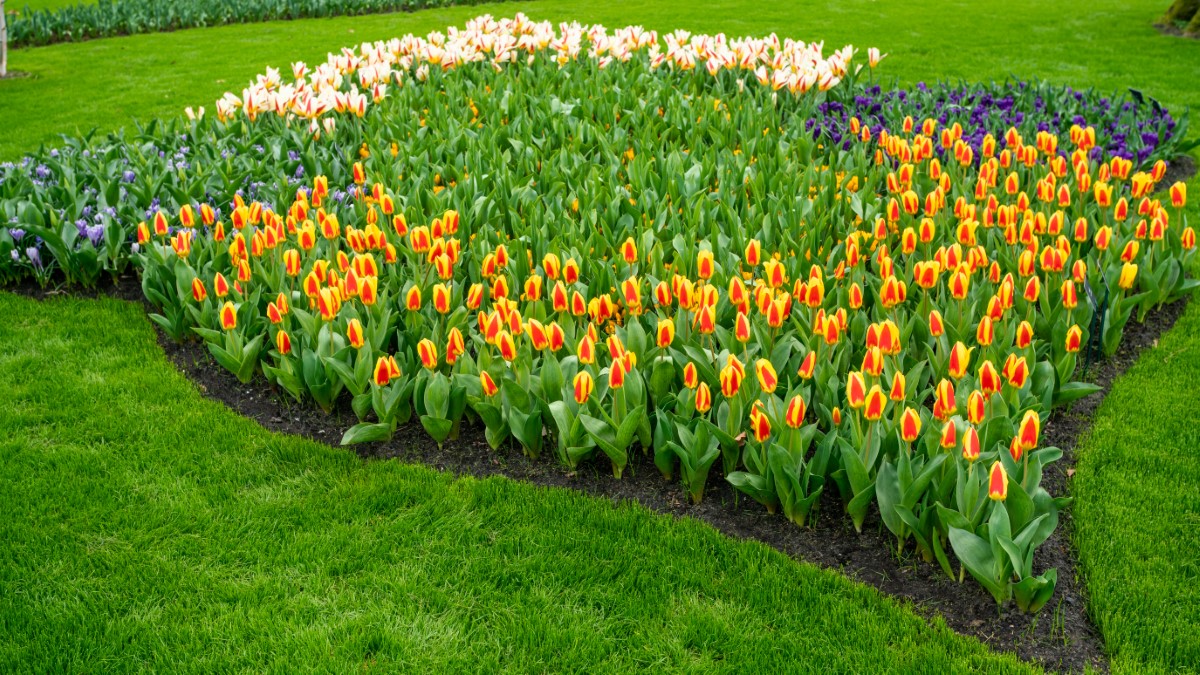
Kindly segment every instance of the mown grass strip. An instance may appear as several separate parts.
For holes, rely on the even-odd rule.
[[[1087,439],[1080,445],[1074,486],[1076,539],[1091,598],[1093,617],[1105,635],[1116,672],[1188,672],[1200,663],[1200,561],[1195,554],[1200,548],[1200,432],[1195,420],[1200,364],[1200,304],[1193,302],[1176,326],[1122,378],[1116,382],[1099,411]]]

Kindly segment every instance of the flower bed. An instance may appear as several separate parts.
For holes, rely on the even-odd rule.
[[[297,63],[291,82],[271,70],[208,116],[144,131],[156,144],[116,143],[92,151],[81,144],[6,172],[0,195],[12,226],[0,239],[8,276],[61,270],[79,281],[122,268],[128,235],[157,324],[177,340],[199,334],[217,360],[245,382],[261,375],[294,398],[328,409],[348,398],[360,422],[345,432],[345,444],[385,439],[411,419],[441,444],[468,421],[482,425],[491,447],[518,446],[531,456],[552,452],[566,469],[600,461],[620,477],[632,452],[643,452],[699,502],[710,471],[718,471],[737,489],[803,527],[822,493],[836,491],[856,528],[876,508],[901,554],[910,549],[959,580],[968,572],[998,600],[1034,612],[1052,596],[1056,571],[1036,568],[1033,553],[1054,529],[1065,501],[1041,487],[1042,470],[1062,453],[1040,445],[1040,427],[1052,409],[1096,391],[1077,379],[1078,358],[1114,352],[1130,316],[1181,297],[1197,284],[1184,276],[1196,241],[1182,214],[1186,187],[1172,185],[1166,203],[1152,197],[1167,166],[1142,162],[1179,145],[1165,116],[1153,151],[1107,154],[1095,126],[1062,115],[1046,129],[979,133],[979,121],[912,117],[903,106],[886,107],[867,120],[847,116],[842,131],[807,122],[873,95],[860,81],[849,46],[825,58],[819,46],[780,41],[537,24],[481,17],[460,31],[363,46],[311,69]],[[16,198],[13,185],[36,188]]]

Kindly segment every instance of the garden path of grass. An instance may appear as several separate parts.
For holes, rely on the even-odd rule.
[[[696,672],[1027,672],[1033,670],[937,623],[933,627],[899,603],[830,571],[798,563],[762,544],[732,540],[697,522],[652,514],[643,508],[502,479],[461,478],[393,461],[361,461],[353,453],[271,433],[204,397],[167,361],[140,306],[111,299],[35,301],[0,292],[0,542],[0,671],[150,670],[283,672],[372,670],[418,672],[509,671],[625,672],[638,669]]]
[[[189,660],[197,670],[221,666],[291,670],[288,658],[327,657],[347,665],[366,654],[432,667],[460,665],[496,652],[515,669],[581,669],[751,667],[791,662],[852,670],[965,668],[1008,670],[1014,662],[985,653],[976,642],[925,629],[920,619],[873,592],[750,544],[731,542],[694,523],[675,523],[635,509],[497,480],[462,480],[392,463],[362,465],[350,454],[271,435],[202,399],[165,363],[138,308],[110,301],[64,300],[43,304],[0,294],[0,498],[6,558],[0,558],[0,627],[34,641],[3,638],[0,664],[35,663],[46,671],[67,664],[109,663],[124,669]],[[703,16],[682,0],[659,3],[534,2],[354,18],[232,26],[15,51],[11,66],[35,76],[0,83],[0,159],[12,159],[63,133],[176,114],[186,105],[207,105],[270,65],[281,66],[359,41],[442,28],[483,12],[692,30],[783,34],[890,51],[882,71],[905,81],[1038,75],[1060,83],[1114,90],[1133,85],[1176,109],[1200,104],[1200,42],[1162,38],[1150,26],[1164,0],[1099,0],[1086,7],[1021,0],[1003,3],[708,3]],[[1200,379],[1200,307],[1195,305],[1111,392],[1079,452],[1075,532],[1097,619],[1118,672],[1195,672],[1200,662],[1200,453],[1194,417]],[[1191,180],[1191,222],[1200,224],[1200,179]],[[744,569],[763,581],[749,587],[732,571]],[[560,641],[555,650],[538,647],[544,638]]]

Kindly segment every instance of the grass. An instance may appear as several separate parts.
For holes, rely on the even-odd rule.
[[[0,294],[0,476],[0,535],[6,543],[0,563],[0,669],[58,670],[104,663],[111,668],[295,670],[299,665],[342,670],[369,662],[383,669],[461,669],[476,662],[522,670],[732,669],[911,670],[1009,670],[1016,665],[920,620],[872,591],[785,559],[757,545],[731,542],[694,523],[681,523],[559,491],[544,491],[499,480],[463,480],[393,463],[360,464],[352,455],[268,433],[201,399],[162,359],[137,308],[109,301],[64,300],[42,305]],[[1069,3],[876,3],[865,0],[795,4],[708,3],[701,14],[685,2],[592,4],[576,0],[496,5],[355,18],[232,26],[15,51],[10,65],[34,76],[0,83],[0,159],[11,159],[65,133],[177,114],[186,105],[208,105],[227,89],[235,90],[267,66],[315,59],[345,44],[444,27],[485,11],[668,29],[780,34],[881,48],[891,54],[882,71],[909,82],[942,78],[1001,79],[1011,74],[1112,91],[1133,85],[1175,109],[1200,106],[1200,42],[1161,37],[1151,26],[1165,0],[1096,0],[1083,9]],[[1200,663],[1196,549],[1200,548],[1200,462],[1193,419],[1200,372],[1200,306],[1193,305],[1177,327],[1114,387],[1082,449],[1076,484],[1075,529],[1094,614],[1119,672],[1189,672]],[[1190,221],[1200,224],[1200,180],[1192,179]]]
[[[520,10],[538,19],[590,21],[618,27],[632,22],[667,31],[676,28],[735,34],[765,34],[773,31],[800,38],[825,40],[828,46],[877,46],[891,54],[882,72],[909,82],[942,78],[996,79],[1038,76],[1070,85],[1117,90],[1133,85],[1171,106],[1200,108],[1200,42],[1161,37],[1149,23],[1162,12],[1163,0],[1095,0],[1082,12],[1076,4],[1018,0],[1002,3],[880,3],[861,0],[818,2],[750,3],[743,0],[722,0],[705,4],[703,13],[684,0],[657,2],[559,0],[429,10],[413,13],[240,25],[120,38],[13,51],[10,67],[33,76],[0,82],[0,159],[9,159],[67,134],[96,127],[108,131],[129,124],[131,119],[179,115],[185,106],[211,105],[226,90],[238,91],[267,65],[283,67],[298,59],[313,62],[330,51],[365,41],[444,28],[484,12],[507,16]]]
[[[1189,672],[1200,666],[1200,504],[1200,429],[1195,422],[1200,366],[1200,303],[1193,302],[1177,325],[1115,385],[1099,411],[1089,436],[1082,445],[1075,483],[1075,532],[1092,602],[1092,613],[1114,655],[1114,672]]]
[[[392,461],[363,462],[351,453],[272,433],[204,398],[164,358],[140,306],[109,300],[62,299],[41,303],[0,292],[0,504],[0,670],[32,672],[165,670],[282,672],[371,670],[375,672],[536,671],[625,672],[630,670],[780,672],[817,663],[827,672],[1027,672],[1031,669],[937,623],[933,628],[900,604],[837,574],[797,563],[761,544],[734,541],[695,521],[679,521],[636,507],[506,480],[461,478]]]

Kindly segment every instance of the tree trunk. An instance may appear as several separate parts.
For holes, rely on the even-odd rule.
[[[1196,11],[1198,12],[1192,17],[1190,21],[1184,29],[1184,35],[1191,37],[1200,37],[1200,11]]]
[[[1158,21],[1159,24],[1173,27],[1176,22],[1185,22],[1194,21],[1194,17],[1200,12],[1200,0],[1174,0],[1174,1],[1163,16]]]
[[[8,38],[7,27],[7,18],[5,12],[5,0],[0,0],[0,78],[7,76],[7,42]]]

